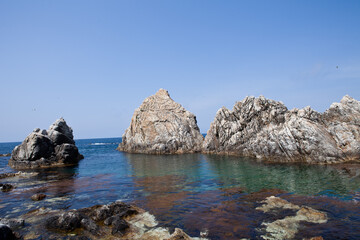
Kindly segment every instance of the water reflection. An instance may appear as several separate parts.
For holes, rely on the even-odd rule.
[[[136,203],[151,212],[156,214],[157,216],[161,216],[160,221],[166,219],[166,223],[170,226],[172,223],[177,221],[180,215],[174,213],[177,211],[184,211],[187,200],[186,200],[192,193],[189,188],[189,185],[199,176],[201,172],[200,170],[202,162],[201,155],[196,154],[188,155],[164,155],[160,156],[156,155],[130,154],[125,155],[132,170],[133,180],[138,190],[142,192],[142,196],[136,200]]]
[[[257,162],[249,159],[230,156],[226,156],[206,155],[205,157],[214,173],[216,173],[223,187],[240,186],[250,192],[255,192],[265,188],[276,188],[300,194],[333,194],[341,196],[345,196],[351,191],[359,189],[360,183],[360,179],[359,175],[355,176],[351,176],[348,174],[343,174],[336,166],[293,164],[273,164]]]
[[[257,229],[261,228],[261,223],[270,217],[255,210],[260,201],[271,195],[279,195],[299,205],[306,205],[327,212],[331,219],[328,224],[311,227],[312,231],[323,236],[336,236],[350,239],[360,233],[360,214],[359,209],[360,191],[360,165],[349,164],[328,166],[287,164],[267,164],[250,159],[237,157],[194,154],[176,155],[159,155],[127,154],[116,151],[113,143],[116,139],[77,140],[80,151],[86,158],[74,167],[38,170],[38,175],[30,178],[14,178],[2,179],[2,183],[11,182],[18,187],[9,193],[0,193],[0,216],[16,217],[26,212],[43,206],[53,208],[78,208],[87,207],[97,204],[105,204],[119,199],[133,203],[152,212],[163,226],[172,228],[179,227],[191,235],[199,235],[200,230],[209,229],[211,239],[238,239],[243,237],[257,240],[260,234]],[[34,202],[29,199],[34,193],[44,193],[49,197],[39,202]],[[7,160],[0,161],[0,171],[8,171]],[[348,235],[334,232],[340,229],[346,229]],[[310,236],[304,231],[298,239]],[[353,201],[342,201],[349,198]],[[342,198],[331,198],[333,196]]]
[[[178,175],[197,176],[200,174],[199,169],[201,165],[202,155],[198,154],[171,155],[157,155],[135,154],[124,154],[127,159],[132,171],[133,176],[138,177],[150,176],[173,175]]]
[[[53,207],[55,203],[58,208],[65,208],[69,206],[71,198],[68,196],[73,196],[75,193],[77,188],[75,181],[76,174],[73,168],[68,168],[44,169],[35,171],[31,176],[24,177],[20,176],[4,179],[2,181],[16,186],[16,188],[7,194],[2,194],[0,200],[1,207],[0,211],[0,215],[10,217],[14,217],[20,214],[26,213],[28,211],[41,207]],[[35,202],[30,199],[32,195],[37,193],[43,193],[47,195],[47,197],[44,201]]]

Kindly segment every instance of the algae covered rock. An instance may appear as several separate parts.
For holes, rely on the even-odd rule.
[[[122,141],[117,148],[118,150],[133,153],[168,154],[187,153],[200,152],[202,147],[203,137],[200,133],[195,116],[173,100],[171,98],[168,92],[161,88],[156,94],[145,99],[139,108],[135,110],[130,125],[122,137]]]

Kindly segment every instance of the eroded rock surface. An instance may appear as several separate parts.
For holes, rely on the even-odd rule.
[[[282,162],[295,162],[330,163],[347,161],[360,160],[360,102],[348,96],[343,97],[340,103],[335,103],[323,114],[319,113],[308,107],[301,109],[288,110],[283,103],[267,99],[262,96],[258,98],[252,97],[246,97],[243,101],[237,102],[232,110],[222,107],[217,113],[211,125],[204,142],[204,152],[208,153],[241,155]]]
[[[44,167],[70,165],[75,164],[84,157],[79,152],[73,139],[72,129],[68,126],[62,117],[54,122],[47,131],[45,130],[36,129],[24,140],[22,144],[15,147],[10,158],[9,163],[10,166],[16,169],[24,169]]]
[[[125,132],[122,138],[122,143],[118,146],[117,150],[133,153],[168,154],[187,153],[200,152],[202,148],[203,137],[200,133],[197,123],[195,115],[191,113],[170,98],[170,96],[166,90],[160,89],[156,94],[145,99],[141,106],[134,111],[130,126]]]

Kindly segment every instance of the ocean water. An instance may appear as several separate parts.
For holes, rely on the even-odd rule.
[[[117,145],[121,142],[121,138],[107,138],[105,139],[85,139],[76,141],[79,150],[85,157],[77,166],[36,170],[37,176],[24,178],[18,177],[0,180],[1,184],[8,182],[17,186],[13,191],[6,193],[0,192],[0,217],[17,217],[39,207],[47,207],[55,209],[73,209],[108,203],[119,200],[138,205],[156,216],[162,226],[170,228],[180,227],[191,235],[198,236],[201,231],[208,231],[210,239],[236,239],[243,238],[260,239],[262,222],[269,220],[269,216],[255,209],[266,196],[276,195],[300,205],[306,205],[328,213],[329,223],[308,225],[299,231],[297,238],[316,236],[322,236],[326,239],[357,239],[360,235],[360,166],[355,164],[337,165],[269,164],[252,159],[230,156],[221,156],[197,154],[173,155],[157,155],[129,154],[116,151]],[[0,157],[0,172],[14,172],[7,164],[9,157]],[[9,153],[18,143],[0,143],[0,153]],[[44,193],[48,196],[42,201],[34,202],[29,199],[34,193]]]

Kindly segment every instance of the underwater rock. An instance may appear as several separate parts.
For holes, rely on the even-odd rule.
[[[175,229],[175,230],[173,234],[172,234],[168,240],[191,240],[192,238],[185,233],[182,229],[176,228]]]
[[[35,172],[24,172],[18,171],[20,172],[12,173],[4,173],[0,174],[0,179],[14,177],[22,177],[22,178],[35,176],[39,174]]]
[[[288,209],[297,210],[296,215],[294,216],[288,216],[282,219],[277,220],[273,222],[267,223],[265,222],[261,225],[265,226],[265,230],[266,234],[262,235],[261,237],[268,240],[283,239],[293,239],[298,231],[300,227],[302,222],[315,223],[326,223],[328,219],[326,213],[322,212],[306,206],[298,206],[278,197],[271,196],[262,201],[263,205],[255,209],[268,213],[273,210],[282,209]]]
[[[77,148],[73,139],[72,129],[68,126],[63,118],[60,118],[53,123],[49,128],[49,130],[41,130],[38,128],[33,131],[22,143],[13,149],[9,164],[12,168],[19,169],[23,169],[47,167],[55,166],[74,165],[84,157],[79,153]]]
[[[265,212],[265,213],[277,208],[286,209],[299,210],[300,208],[299,206],[291,203],[286,200],[273,196],[269,196],[271,197],[267,197],[264,201],[260,202],[264,204],[263,205],[259,207],[256,208],[256,210],[259,210]]]
[[[8,157],[12,155],[9,153],[5,153],[7,154],[0,154],[0,157]]]
[[[0,184],[0,188],[2,192],[8,192],[14,189],[14,186],[10,184],[6,183],[4,184]]]
[[[17,228],[24,226],[25,222],[25,220],[23,219],[4,218],[0,218],[0,224],[3,224],[8,226],[12,229]]]
[[[45,197],[46,199],[46,195],[44,194],[33,194],[35,195],[31,196],[31,199],[34,201],[39,201],[44,199]]]
[[[202,148],[203,137],[200,132],[195,115],[191,113],[179,104],[172,100],[170,96],[166,90],[160,89],[156,94],[145,99],[139,108],[135,110],[129,127],[122,136],[122,140],[117,149],[121,151],[133,153],[162,154],[175,154],[200,152]]]
[[[51,238],[52,239],[119,239],[145,240],[184,239],[200,239],[205,240],[205,238],[192,238],[179,229],[172,234],[166,229],[161,227],[157,227],[157,223],[154,216],[142,209],[119,201],[105,205],[96,205],[91,207],[71,210],[54,210],[42,208],[28,212],[22,216],[30,227],[32,233],[25,232],[27,228],[23,228],[22,234],[26,236],[30,235],[39,234],[45,239]]]
[[[16,175],[16,173],[3,173],[1,174],[0,175],[0,179],[12,177],[15,177]]]
[[[242,101],[236,103],[231,111],[224,107],[217,112],[204,141],[203,148],[204,153],[229,154],[252,157],[279,162],[333,163],[356,160],[360,160],[360,102],[348,96],[343,97],[340,103],[335,103],[323,114],[319,113],[308,107],[301,109],[294,109],[289,111],[283,103],[261,97],[247,97]]]

